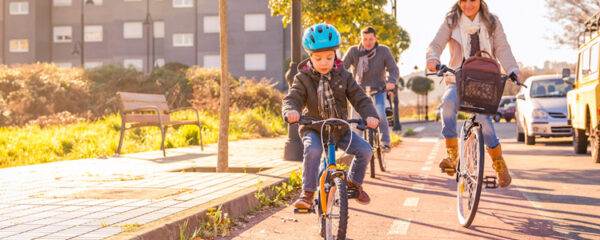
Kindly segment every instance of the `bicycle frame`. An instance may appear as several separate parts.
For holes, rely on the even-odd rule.
[[[331,189],[332,184],[331,184],[333,177],[339,176],[346,181],[346,172],[337,168],[336,164],[335,155],[335,150],[336,146],[333,138],[331,130],[331,126],[326,126],[328,132],[329,138],[327,142],[327,150],[326,157],[323,158],[323,164],[324,168],[320,171],[319,192],[319,198],[321,198],[321,201],[319,201],[320,207],[323,214],[322,219],[328,218],[327,211],[327,207],[328,201],[327,196]]]

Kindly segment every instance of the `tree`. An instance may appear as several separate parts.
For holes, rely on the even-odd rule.
[[[303,0],[302,18],[303,26],[310,26],[317,23],[328,23],[334,25],[338,30],[342,36],[341,50],[345,51],[351,46],[360,43],[360,30],[366,26],[371,26],[377,30],[379,42],[389,47],[393,55],[397,57],[410,46],[410,38],[407,32],[396,23],[392,15],[383,10],[388,0]],[[283,16],[284,27],[291,22],[291,0],[269,0],[269,5],[272,16]]]
[[[410,78],[406,84],[406,87],[414,92],[419,95],[425,95],[430,92],[434,90],[434,82],[432,79],[422,76],[417,76]]]
[[[561,45],[565,45],[577,48],[577,39],[580,33],[585,30],[584,22],[600,9],[600,1],[594,0],[546,0],[546,5],[550,11],[550,15],[547,16],[550,20],[563,26],[564,31],[554,35],[556,42]]]
[[[219,33],[220,45],[221,71],[221,84],[220,107],[219,135],[218,142],[218,161],[216,169],[217,172],[226,172],[228,169],[228,141],[229,121],[230,91],[229,87],[228,64],[228,43],[227,20],[227,0],[219,0],[219,6],[220,34]]]

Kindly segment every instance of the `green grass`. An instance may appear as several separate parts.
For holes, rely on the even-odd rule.
[[[0,168],[35,164],[51,162],[113,155],[117,151],[121,121],[120,116],[114,114],[93,122],[82,122],[74,124],[52,126],[41,128],[37,125],[29,125],[22,127],[0,128]],[[231,140],[278,136],[286,132],[285,125],[279,114],[259,108],[254,110],[231,111],[229,138]],[[161,141],[160,130],[156,127],[134,128],[126,131],[122,154],[155,150],[159,150]],[[191,125],[176,128],[169,128],[165,142],[167,148],[182,147],[199,144],[198,127]],[[204,126],[203,133],[204,144],[217,143],[219,122],[218,115],[205,112],[200,113],[201,122]],[[174,115],[174,119],[195,119],[195,114],[189,111]]]

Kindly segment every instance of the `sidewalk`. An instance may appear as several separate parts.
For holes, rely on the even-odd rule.
[[[229,165],[233,173],[213,173],[217,160],[217,145],[206,146],[203,153],[199,147],[167,149],[167,158],[162,159],[162,151],[147,152],[100,159],[87,159],[0,169],[0,239],[117,239],[177,239],[180,227],[188,219],[190,228],[195,227],[208,208],[224,204],[223,209],[233,217],[243,214],[257,204],[253,194],[258,186],[267,187],[284,181],[290,172],[299,168],[300,163],[281,160],[285,138],[245,140],[229,143]],[[142,225],[133,232],[123,232],[128,226]]]

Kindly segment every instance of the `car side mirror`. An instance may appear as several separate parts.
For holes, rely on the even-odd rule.
[[[525,100],[525,98],[524,94],[519,94],[515,97],[520,100]]]
[[[566,83],[571,84],[569,85],[574,85],[574,84],[571,80],[571,72],[569,68],[564,68],[562,72],[562,80]]]

